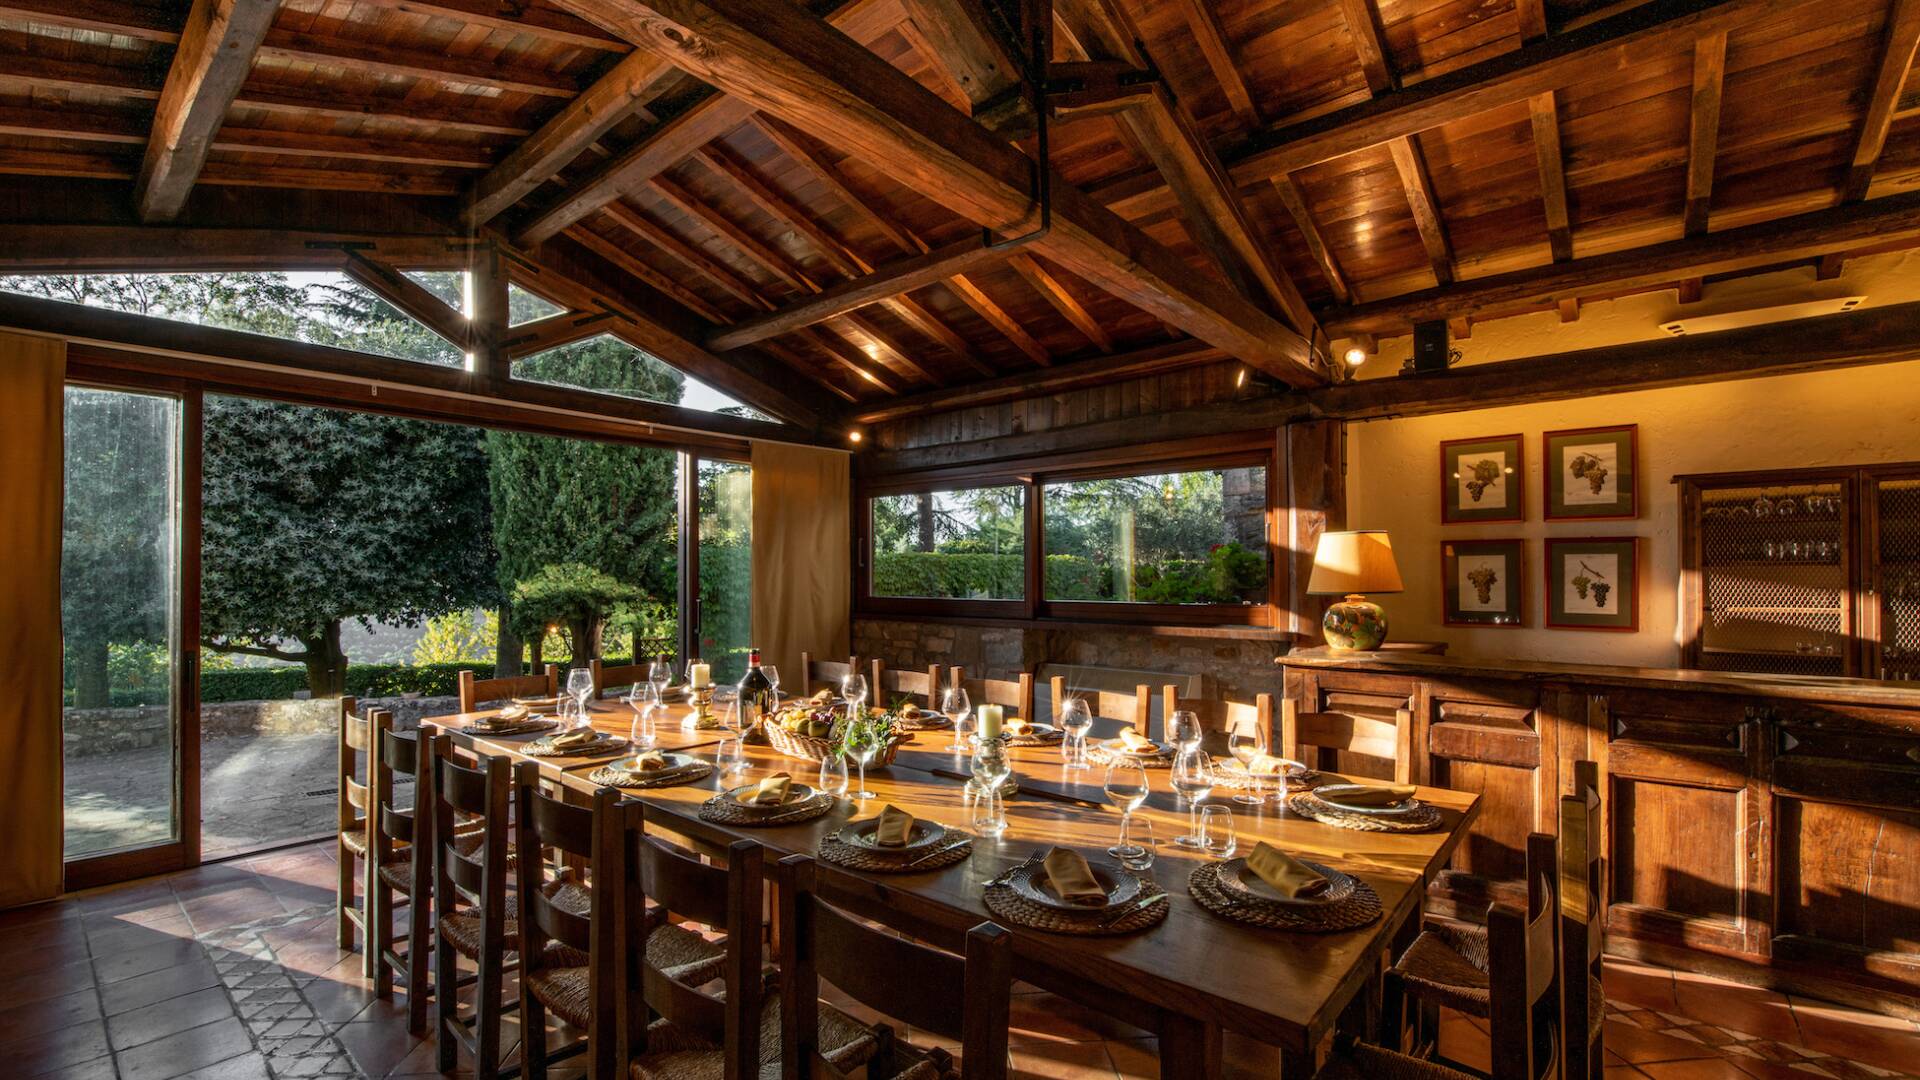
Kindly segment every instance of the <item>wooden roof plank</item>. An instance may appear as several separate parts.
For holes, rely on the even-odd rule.
[[[1411,135],[1393,140],[1388,144],[1396,170],[1405,193],[1413,219],[1437,282],[1443,285],[1453,281],[1453,255],[1423,155]]]
[[[692,244],[685,241],[622,202],[615,201],[602,208],[602,212],[619,224],[684,263],[731,295],[756,308],[771,310],[774,305],[764,297],[748,282]]]
[[[522,67],[446,54],[394,47],[366,41],[351,40],[275,28],[260,48],[259,56],[330,67],[448,83],[482,86],[508,92],[547,97],[572,98],[581,90],[575,78],[534,68]]]
[[[167,220],[179,214],[206,162],[215,132],[220,128],[274,19],[278,0],[196,0],[190,10],[171,66],[161,91],[147,146],[135,184],[135,204],[142,221]]]
[[[819,293],[823,289],[801,267],[748,232],[742,227],[672,178],[662,175],[651,180],[653,188],[677,208],[698,220],[707,228],[726,241],[757,265],[799,292],[810,294]]]
[[[361,6],[454,19],[491,30],[528,35],[565,45],[605,52],[624,53],[630,48],[625,42],[566,12],[522,2],[499,0],[355,0]]]
[[[1689,236],[1707,232],[1726,65],[1727,33],[1721,31],[1706,35],[1695,42],[1693,57],[1689,144],[1683,231]]]
[[[1529,99],[1529,115],[1551,255],[1555,262],[1572,259],[1571,225],[1556,92],[1548,91]]]
[[[1008,264],[1076,329],[1103,352],[1110,353],[1115,349],[1111,337],[1099,323],[1059,280],[1029,254],[1022,252],[1009,259]]]
[[[1843,200],[1855,202],[1866,197],[1878,160],[1883,152],[1897,102],[1920,45],[1920,0],[1895,0],[1890,15],[1880,60],[1869,95],[1868,106],[1854,150],[1843,192]]]
[[[712,322],[725,323],[732,321],[729,316],[683,285],[639,259],[622,247],[588,228],[578,225],[568,228],[567,235],[615,266],[641,280]]]

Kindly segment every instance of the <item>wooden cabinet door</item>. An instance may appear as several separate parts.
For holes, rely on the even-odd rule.
[[[1482,920],[1490,899],[1524,899],[1526,839],[1533,831],[1555,832],[1558,793],[1556,726],[1540,707],[1541,689],[1529,683],[1433,680],[1425,686],[1425,699],[1415,717],[1416,777],[1425,783],[1482,795],[1480,817],[1429,895],[1437,911]]]
[[[1861,512],[1862,526],[1858,620],[1861,649],[1861,669],[1868,677],[1904,681],[1920,679],[1920,469],[1870,474],[1862,486]]]
[[[1765,783],[1762,713],[1748,700],[1715,694],[1616,689],[1608,694],[1609,737],[1606,760],[1611,849],[1608,933],[1755,959],[1765,956],[1771,934],[1770,829]]]

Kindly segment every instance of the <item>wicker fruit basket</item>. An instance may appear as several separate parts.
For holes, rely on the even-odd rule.
[[[763,720],[759,726],[768,744],[778,751],[788,756],[816,762],[823,760],[835,750],[835,743],[829,739],[810,736],[791,731],[776,723]],[[870,764],[869,768],[883,767],[891,764],[899,747],[912,741],[913,734],[896,730]]]

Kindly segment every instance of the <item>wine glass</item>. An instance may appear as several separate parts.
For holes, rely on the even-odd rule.
[[[984,834],[997,836],[1004,832],[1006,825],[1000,788],[1011,775],[1012,767],[1002,742],[997,740],[980,740],[975,743],[971,765],[973,778],[972,787],[977,788],[980,803],[975,812],[974,823]]]
[[[779,691],[780,681],[777,666],[770,664],[763,664],[760,669],[768,681],[771,691],[773,708],[777,712],[779,708],[779,702],[780,696]]]
[[[857,713],[849,718],[843,742],[844,751],[853,757],[859,768],[859,790],[849,797],[856,801],[862,801],[874,797],[865,787],[865,770],[880,750],[880,734],[874,722],[863,715]]]
[[[576,702],[579,722],[583,726],[588,723],[588,702],[594,692],[594,673],[587,667],[574,667],[569,673],[566,685],[566,689]]]
[[[1085,739],[1093,719],[1087,702],[1082,698],[1068,697],[1058,706],[1058,720],[1065,735],[1062,752],[1069,757],[1065,766],[1068,769],[1089,769],[1085,753]],[[1066,751],[1065,747],[1071,747],[1071,752]]]
[[[1123,815],[1118,839],[1115,844],[1107,849],[1108,854],[1123,860],[1139,856],[1139,848],[1130,840],[1129,829],[1133,812],[1146,800],[1149,790],[1148,775],[1144,766],[1137,758],[1115,754],[1106,771],[1104,789],[1109,802],[1121,810]]]
[[[842,695],[849,704],[849,716],[861,710],[868,697],[868,684],[864,676],[856,672],[847,675],[841,682]]]
[[[969,695],[965,689],[959,686],[951,686],[943,692],[941,704],[942,713],[953,723],[953,743],[951,749],[957,754],[967,749],[967,727],[972,716],[972,709]]]
[[[830,752],[821,758],[818,780],[821,789],[837,797],[846,796],[849,778],[845,754]]]
[[[1168,731],[1179,751],[1185,752],[1197,749],[1201,741],[1203,733],[1198,715],[1194,711],[1178,710],[1173,713],[1168,723]]]
[[[1171,786],[1185,801],[1190,813],[1190,834],[1173,840],[1180,846],[1192,848],[1203,848],[1203,837],[1200,826],[1200,803],[1209,797],[1215,784],[1215,775],[1212,761],[1204,751],[1194,749],[1179,756],[1172,767]]]
[[[657,693],[650,683],[634,683],[624,699],[635,715],[630,734],[630,741],[635,748],[643,752],[654,748],[658,740],[657,719],[660,703]]]
[[[657,699],[664,701],[665,691],[671,682],[672,674],[672,666],[666,659],[656,659],[650,665],[648,671],[648,681],[655,693]]]
[[[1253,762],[1267,753],[1267,740],[1263,725],[1257,724],[1240,724],[1228,734],[1228,747],[1233,757],[1244,766],[1249,787],[1233,795],[1233,801],[1244,805],[1255,806],[1262,802],[1261,781],[1253,772]]]
[[[1227,859],[1232,857],[1237,848],[1236,828],[1231,810],[1227,806],[1210,806],[1203,808],[1201,818],[1202,848],[1210,856],[1217,859]]]

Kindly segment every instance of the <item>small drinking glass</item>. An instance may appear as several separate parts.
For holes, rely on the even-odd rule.
[[[1085,740],[1092,723],[1091,711],[1084,699],[1070,696],[1058,707],[1058,720],[1065,735],[1063,742],[1063,753],[1067,758],[1065,768],[1077,770],[1089,768],[1085,752]]]
[[[635,683],[624,699],[635,715],[630,734],[630,742],[637,749],[643,752],[656,747],[658,739],[658,715],[660,704],[657,694],[650,683]]]
[[[952,685],[942,693],[941,711],[953,724],[953,743],[951,748],[956,754],[968,751],[967,737],[970,733],[972,710],[969,696],[964,688]]]
[[[845,797],[849,784],[849,775],[845,754],[830,753],[821,759],[818,777],[818,787],[836,797]]]
[[[736,736],[722,740],[716,747],[716,760],[723,774],[731,776],[746,770],[747,758],[743,739]]]
[[[1190,816],[1190,834],[1175,839],[1174,844],[1197,849],[1204,847],[1200,823],[1200,804],[1210,796],[1215,783],[1215,776],[1212,761],[1205,752],[1196,749],[1178,756],[1172,768],[1171,784],[1188,806]]]
[[[1115,844],[1107,849],[1108,854],[1123,860],[1137,855],[1139,849],[1131,840],[1129,835],[1133,812],[1144,803],[1150,790],[1147,772],[1143,764],[1135,758],[1116,755],[1106,770],[1104,789],[1108,801],[1123,812],[1119,835]]]
[[[1259,805],[1263,800],[1260,778],[1253,773],[1253,763],[1267,752],[1266,732],[1261,724],[1241,724],[1229,733],[1228,741],[1229,749],[1233,756],[1243,767],[1247,775],[1248,788],[1233,795],[1233,801],[1248,806]]]
[[[1168,722],[1168,732],[1179,751],[1183,752],[1195,750],[1200,744],[1203,733],[1198,715],[1193,711],[1179,710],[1173,713]]]
[[[1139,817],[1130,823],[1128,841],[1136,850],[1137,854],[1120,856],[1119,861],[1125,868],[1136,871],[1150,870],[1154,862],[1157,849],[1152,820],[1146,817]]]
[[[859,710],[867,700],[868,692],[867,680],[862,674],[852,673],[843,678],[841,687],[842,695],[849,704],[850,713]]]
[[[970,820],[976,831],[985,836],[998,837],[1006,831],[1005,797],[1001,785],[981,786],[971,781],[967,786],[967,797],[971,807]]]
[[[1202,848],[1210,856],[1217,859],[1227,859],[1232,857],[1237,849],[1236,827],[1231,809],[1225,806],[1210,805],[1202,808],[1201,821]]]

